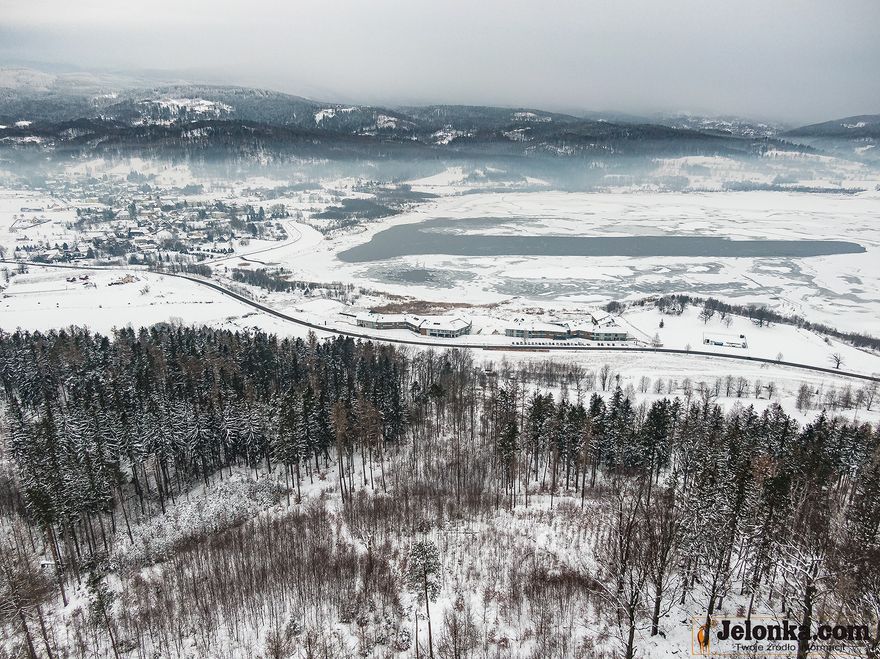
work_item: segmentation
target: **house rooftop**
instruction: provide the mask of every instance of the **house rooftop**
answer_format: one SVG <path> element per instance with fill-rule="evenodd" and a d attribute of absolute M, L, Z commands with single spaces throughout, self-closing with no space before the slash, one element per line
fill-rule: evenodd
<path fill-rule="evenodd" d="M 506 325 L 507 329 L 533 332 L 565 332 L 569 330 L 568 325 L 560 322 L 550 322 L 528 319 L 514 319 L 514 322 Z"/>
<path fill-rule="evenodd" d="M 356 320 L 361 321 L 365 321 L 381 323 L 390 323 L 403 322 L 406 320 L 407 316 L 403 314 L 381 314 L 370 312 L 361 312 L 356 315 Z"/>
<path fill-rule="evenodd" d="M 460 317 L 442 316 L 410 316 L 408 319 L 410 323 L 421 328 L 432 329 L 442 331 L 458 331 L 466 328 L 470 326 L 470 322 Z"/>

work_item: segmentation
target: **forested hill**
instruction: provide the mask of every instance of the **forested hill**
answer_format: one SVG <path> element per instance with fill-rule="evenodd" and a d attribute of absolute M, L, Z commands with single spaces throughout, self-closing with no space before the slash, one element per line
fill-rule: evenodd
<path fill-rule="evenodd" d="M 880 432 L 869 425 L 843 422 L 821 411 L 803 427 L 774 403 L 761 412 L 743 403 L 724 412 L 714 401 L 722 384 L 661 381 L 650 404 L 621 389 L 610 367 L 590 371 L 567 363 L 524 363 L 520 368 L 477 365 L 466 351 L 408 353 L 392 347 L 347 339 L 280 339 L 272 335 L 159 325 L 106 337 L 83 331 L 0 334 L 0 381 L 4 414 L 0 469 L 0 652 L 18 656 L 129 656 L 406 657 L 435 648 L 440 656 L 482 656 L 500 650 L 533 657 L 630 656 L 681 632 L 680 619 L 744 605 L 772 613 L 784 606 L 794 620 L 843 619 L 876 628 L 880 621 Z"/>
<path fill-rule="evenodd" d="M 795 137 L 836 138 L 854 139 L 863 138 L 880 138 L 880 113 L 871 115 L 861 115 L 804 126 L 790 130 L 786 134 Z"/>
<path fill-rule="evenodd" d="M 0 148 L 63 154 L 124 154 L 138 152 L 147 155 L 197 154 L 227 157 L 231 154 L 250 157 L 287 155 L 336 158 L 370 157 L 399 158 L 482 155 L 501 157 L 589 158 L 672 155 L 755 155 L 771 150 L 810 150 L 777 138 L 767 127 L 718 128 L 727 124 L 676 123 L 616 115 L 586 117 L 527 108 L 449 105 L 388 107 L 317 101 L 269 90 L 217 85 L 179 84 L 149 87 L 83 86 L 59 84 L 0 87 Z"/>
<path fill-rule="evenodd" d="M 784 139 L 801 144 L 809 145 L 828 153 L 845 157 L 854 157 L 876 165 L 880 160 L 880 114 L 854 116 L 801 127 L 786 132 L 781 135 Z"/>

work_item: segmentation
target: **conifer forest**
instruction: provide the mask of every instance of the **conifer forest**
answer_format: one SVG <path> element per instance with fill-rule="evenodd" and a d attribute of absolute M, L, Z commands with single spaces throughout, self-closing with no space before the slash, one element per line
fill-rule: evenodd
<path fill-rule="evenodd" d="M 725 379 L 688 386 L 662 381 L 649 398 L 621 386 L 612 369 L 601 362 L 590 368 L 559 361 L 483 362 L 464 349 L 418 349 L 343 338 L 280 338 L 269 334 L 161 324 L 105 336 L 82 329 L 0 334 L 1 433 L 0 456 L 0 656 L 54 659 L 188 657 L 332 658 L 649 657 L 673 640 L 687 648 L 694 629 L 710 628 L 717 613 L 748 618 L 775 614 L 807 627 L 817 620 L 854 626 L 853 647 L 865 657 L 880 657 L 880 429 L 818 409 L 796 419 L 774 403 L 756 411 L 747 395 L 723 409 L 717 399 Z M 797 657 L 807 657 L 810 640 L 797 640 Z"/>

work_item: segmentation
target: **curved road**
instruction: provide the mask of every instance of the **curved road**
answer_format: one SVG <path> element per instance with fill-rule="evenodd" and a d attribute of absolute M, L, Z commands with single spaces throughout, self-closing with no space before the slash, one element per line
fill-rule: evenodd
<path fill-rule="evenodd" d="M 796 368 L 812 371 L 876 382 L 880 382 L 880 376 L 857 373 L 806 364 L 742 355 L 737 355 L 696 350 L 688 350 L 669 348 L 611 346 L 603 347 L 596 346 L 550 345 L 530 350 L 528 347 L 510 346 L 495 344 L 470 344 L 389 337 L 380 337 L 355 331 L 341 330 L 315 323 L 291 316 L 226 288 L 214 282 L 190 274 L 155 271 L 148 271 L 156 274 L 184 279 L 210 288 L 260 311 L 288 322 L 326 333 L 381 342 L 443 348 L 460 348 L 507 351 L 515 352 L 556 351 L 581 352 L 585 351 L 608 352 L 627 352 L 660 353 L 722 358 Z M 84 270 L 128 270 L 137 269 L 129 267 L 72 265 L 52 263 L 22 262 L 29 266 Z M 6 260 L 0 259 L 0 263 L 17 264 L 22 261 Z"/>
<path fill-rule="evenodd" d="M 236 259 L 249 260 L 250 256 L 261 254 L 286 247 L 296 243 L 302 238 L 302 234 L 301 230 L 295 227 L 293 221 L 289 221 L 284 223 L 289 236 L 296 235 L 278 245 L 273 245 L 257 249 L 253 251 L 240 254 L 236 253 L 229 255 L 225 255 L 210 259 L 205 260 L 203 264 L 217 264 L 224 261 Z M 266 264 L 253 258 L 254 262 L 266 265 Z"/>

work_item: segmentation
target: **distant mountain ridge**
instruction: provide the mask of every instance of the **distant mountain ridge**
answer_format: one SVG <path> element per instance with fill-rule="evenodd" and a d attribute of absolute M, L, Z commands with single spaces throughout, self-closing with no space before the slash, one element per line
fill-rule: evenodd
<path fill-rule="evenodd" d="M 661 124 L 673 127 L 746 137 L 775 137 L 785 130 L 782 125 L 765 122 L 758 122 L 743 118 L 731 116 L 709 117 L 683 113 L 672 115 L 661 115 L 656 121 Z"/>
<path fill-rule="evenodd" d="M 859 115 L 800 127 L 786 132 L 786 135 L 802 137 L 829 137 L 853 139 L 862 138 L 880 138 L 880 113 L 871 115 Z"/>
<path fill-rule="evenodd" d="M 783 133 L 781 137 L 786 140 L 806 145 L 843 158 L 853 158 L 867 163 L 880 164 L 880 113 L 870 115 L 859 115 L 803 126 Z"/>
<path fill-rule="evenodd" d="M 756 155 L 771 149 L 811 150 L 780 137 L 778 127 L 738 120 L 679 115 L 637 123 L 576 116 L 530 108 L 448 105 L 389 107 L 323 102 L 271 90 L 222 85 L 175 83 L 146 86 L 142 80 L 83 74 L 42 74 L 21 69 L 0 71 L 0 147 L 84 151 L 137 149 L 180 150 L 218 149 L 243 153 L 267 150 L 331 155 L 368 152 L 373 155 L 424 155 L 428 152 L 466 154 L 479 151 L 502 157 L 602 157 L 704 155 Z"/>

